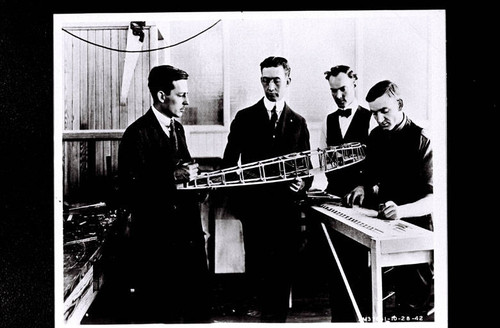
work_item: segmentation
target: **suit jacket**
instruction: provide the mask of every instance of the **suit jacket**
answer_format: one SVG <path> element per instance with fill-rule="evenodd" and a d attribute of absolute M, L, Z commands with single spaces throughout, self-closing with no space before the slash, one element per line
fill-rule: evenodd
<path fill-rule="evenodd" d="M 269 118 L 263 98 L 252 106 L 238 111 L 231 125 L 227 144 L 224 152 L 223 163 L 224 167 L 236 166 L 241 155 L 241 164 L 249 163 L 291 153 L 305 151 L 310 149 L 310 137 L 306 121 L 302 116 L 294 112 L 286 103 L 277 123 L 275 137 L 269 132 Z M 251 187 L 245 187 L 243 192 L 247 200 L 259 198 L 265 199 L 266 195 L 273 194 L 285 202 L 300 195 L 295 195 L 290 191 L 287 183 L 273 183 L 273 184 Z M 306 180 L 306 187 L 303 192 L 309 188 L 312 183 L 312 177 Z"/>
<path fill-rule="evenodd" d="M 258 185 L 231 188 L 229 192 L 229 203 L 233 205 L 232 211 L 242 223 L 245 248 L 245 271 L 255 279 L 250 280 L 251 288 L 260 292 L 262 320 L 267 321 L 284 322 L 288 311 L 290 286 L 295 262 L 299 247 L 300 227 L 300 209 L 296 200 L 302 196 L 312 182 L 312 178 L 308 178 L 306 187 L 300 194 L 290 190 L 288 182 L 280 182 Z M 231 124 L 228 140 L 224 153 L 223 164 L 226 168 L 236 165 L 240 156 L 242 164 L 250 163 L 291 153 L 310 150 L 309 133 L 305 119 L 293 111 L 285 104 L 274 131 L 269 126 L 269 117 L 262 98 L 255 104 L 238 112 Z"/>
<path fill-rule="evenodd" d="M 178 146 L 177 152 L 174 143 L 165 133 L 151 108 L 147 113 L 138 119 L 126 129 L 119 147 L 119 176 L 120 188 L 125 204 L 132 212 L 128 242 L 125 248 L 128 262 L 122 274 L 138 291 L 140 305 L 148 311 L 156 310 L 146 319 L 161 322 L 207 322 L 209 317 L 209 275 L 197 193 L 177 190 L 174 179 L 174 171 L 178 163 L 192 161 L 186 143 L 184 130 L 180 122 L 175 122 Z"/>
<path fill-rule="evenodd" d="M 120 143 L 119 152 L 119 181 L 120 191 L 125 206 L 131 210 L 133 217 L 131 228 L 131 234 L 141 240 L 141 244 L 155 247 L 163 241 L 168 242 L 188 242 L 202 235 L 201 223 L 197 203 L 197 198 L 188 192 L 178 191 L 175 184 L 173 173 L 179 162 L 187 162 L 192 160 L 186 144 L 185 135 L 183 127 L 179 122 L 174 122 L 178 141 L 178 151 L 176 152 L 171 141 L 162 129 L 151 108 L 147 113 L 138 119 L 127 128 Z"/>
<path fill-rule="evenodd" d="M 371 114 L 369 110 L 363 107 L 358 106 L 344 137 L 342 137 L 339 122 L 339 116 L 338 111 L 332 113 L 327 116 L 327 145 L 332 146 L 352 142 L 359 142 L 366 145 L 368 138 Z M 364 162 L 359 163 L 351 166 L 327 173 L 328 184 L 327 191 L 338 196 L 342 197 L 349 192 L 355 187 L 361 183 L 361 176 L 364 166 Z"/>
<path fill-rule="evenodd" d="M 309 133 L 305 119 L 300 115 L 294 112 L 286 103 L 276 126 L 276 137 L 274 141 L 271 134 L 267 133 L 269 118 L 262 98 L 261 100 L 252 106 L 239 111 L 232 122 L 228 139 L 227 145 L 224 152 L 223 165 L 226 167 L 236 166 L 241 154 L 241 160 L 242 164 L 253 162 L 290 153 L 304 151 L 310 149 Z"/>

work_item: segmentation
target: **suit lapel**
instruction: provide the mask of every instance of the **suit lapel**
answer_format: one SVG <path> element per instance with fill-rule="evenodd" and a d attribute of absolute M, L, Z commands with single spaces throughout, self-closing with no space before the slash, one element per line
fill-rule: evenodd
<path fill-rule="evenodd" d="M 358 107 L 353 113 L 353 117 L 346 132 L 345 137 L 342 139 L 347 140 L 349 140 L 350 136 L 356 128 L 359 123 L 358 122 L 360 119 L 361 118 L 359 112 L 358 114 L 359 109 L 359 105 Z"/>
<path fill-rule="evenodd" d="M 350 134 L 351 134 L 353 129 L 356 124 L 357 118 L 357 109 L 353 111 L 353 116 L 351 121 L 346 131 L 345 135 L 343 139 L 343 141 L 349 138 Z"/>
<path fill-rule="evenodd" d="M 170 139 L 167 137 L 158 120 L 151 109 L 147 113 L 147 118 L 148 118 L 152 141 L 158 143 L 158 145 L 161 149 L 165 149 L 172 153 L 174 151 L 170 142 Z"/>
<path fill-rule="evenodd" d="M 290 131 L 290 129 L 295 132 L 294 125 L 294 117 L 291 110 L 289 106 L 285 103 L 285 105 L 279 119 L 277 127 L 278 131 L 278 135 L 283 136 Z"/>
<path fill-rule="evenodd" d="M 266 108 L 264 104 L 264 99 L 262 98 L 258 104 L 258 106 L 257 107 L 259 112 L 258 117 L 259 122 L 262 122 L 262 126 L 268 127 L 267 126 L 268 121 L 269 123 L 269 115 Z"/>
<path fill-rule="evenodd" d="M 333 131 L 335 131 L 334 141 L 330 142 L 330 144 L 335 144 L 342 143 L 343 140 L 339 122 L 339 117 L 338 110 L 331 114 L 332 116 L 331 124 L 333 124 Z"/>

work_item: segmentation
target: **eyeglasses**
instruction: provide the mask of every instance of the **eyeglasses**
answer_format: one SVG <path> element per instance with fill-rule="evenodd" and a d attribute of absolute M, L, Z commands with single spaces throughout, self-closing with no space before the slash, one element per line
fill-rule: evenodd
<path fill-rule="evenodd" d="M 270 81 L 274 82 L 275 85 L 278 86 L 281 84 L 281 79 L 278 77 L 273 78 L 267 77 L 261 77 L 261 82 L 266 85 L 268 85 L 272 82 Z"/>

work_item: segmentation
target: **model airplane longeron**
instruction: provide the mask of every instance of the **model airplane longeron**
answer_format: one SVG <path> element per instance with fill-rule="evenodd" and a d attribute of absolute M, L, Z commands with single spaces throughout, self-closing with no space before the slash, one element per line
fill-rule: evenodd
<path fill-rule="evenodd" d="M 250 163 L 215 171 L 202 173 L 194 177 L 188 182 L 178 185 L 178 189 L 209 189 L 271 183 L 279 182 L 312 176 L 316 174 L 328 172 L 349 166 L 364 160 L 366 155 L 364 149 L 365 145 L 356 142 L 333 146 L 323 149 L 311 150 L 297 153 L 293 153 L 256 162 Z"/>

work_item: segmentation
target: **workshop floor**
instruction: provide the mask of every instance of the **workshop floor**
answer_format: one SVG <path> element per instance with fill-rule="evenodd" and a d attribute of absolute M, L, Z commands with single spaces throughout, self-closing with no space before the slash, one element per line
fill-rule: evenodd
<path fill-rule="evenodd" d="M 252 300 L 243 296 L 241 292 L 245 280 L 243 274 L 218 274 L 214 276 L 212 323 L 258 323 L 259 319 Z M 315 278 L 311 276 L 307 277 L 304 275 L 301 280 L 296 281 L 292 294 L 292 305 L 286 323 L 327 323 L 331 322 L 330 308 L 326 282 L 320 275 Z M 124 293 L 104 288 L 98 295 L 80 324 L 116 324 L 120 325 L 129 324 L 139 324 L 144 323 L 137 319 L 133 308 L 130 296 Z M 384 300 L 384 314 L 390 318 L 394 309 L 393 299 Z M 424 321 L 434 321 L 434 314 L 425 317 Z"/>
<path fill-rule="evenodd" d="M 214 297 L 212 316 L 212 322 L 217 323 L 259 322 L 259 319 L 251 300 L 243 297 L 238 291 L 242 289 L 241 285 L 244 280 L 242 274 L 224 274 L 215 276 Z M 97 296 L 81 323 L 86 324 L 140 324 L 126 302 L 130 297 L 122 293 L 104 289 Z M 296 288 L 293 297 L 293 304 L 286 322 L 297 323 L 330 322 L 330 313 L 328 297 L 326 292 L 326 288 L 317 287 L 307 290 Z"/>
<path fill-rule="evenodd" d="M 286 323 L 327 323 L 331 321 L 326 270 L 324 264 L 325 253 L 322 253 L 326 248 L 312 242 L 305 242 L 299 257 L 295 280 L 292 290 L 292 306 Z M 245 289 L 245 275 L 240 273 L 214 274 L 212 288 L 213 293 L 212 312 L 212 323 L 233 323 L 260 322 L 252 300 L 243 293 Z M 110 288 L 110 284 L 105 283 L 103 289 L 97 294 L 96 298 L 83 319 L 81 324 L 141 324 L 135 316 L 130 294 L 122 288 Z M 392 297 L 384 301 L 384 315 L 391 316 L 395 308 L 394 298 Z M 434 321 L 434 314 L 425 317 L 424 321 Z"/>
<path fill-rule="evenodd" d="M 310 247 L 303 247 L 299 260 L 298 270 L 292 292 L 292 303 L 287 322 L 297 323 L 330 322 L 331 318 L 326 278 L 320 266 L 314 250 Z M 260 322 L 251 298 L 245 295 L 245 275 L 241 273 L 227 273 L 225 274 L 214 274 L 213 279 L 213 286 L 212 322 L 222 323 L 227 322 Z M 96 298 L 83 319 L 81 324 L 121 324 L 140 323 L 134 316 L 134 312 L 131 308 L 130 295 L 122 288 L 110 288 L 110 284 L 105 283 L 103 289 L 97 294 Z"/>
<path fill-rule="evenodd" d="M 258 313 L 253 305 L 252 300 L 241 296 L 237 291 L 241 289 L 244 277 L 240 275 L 220 275 L 216 280 L 216 287 L 214 291 L 214 306 L 212 316 L 213 322 L 259 322 Z M 297 281 L 292 292 L 292 305 L 286 322 L 294 323 L 331 322 L 330 309 L 326 283 L 321 283 L 317 280 L 309 280 L 308 282 L 304 281 Z"/>

